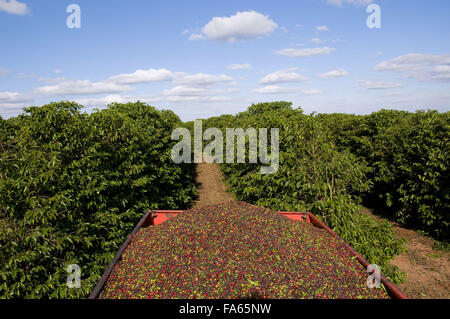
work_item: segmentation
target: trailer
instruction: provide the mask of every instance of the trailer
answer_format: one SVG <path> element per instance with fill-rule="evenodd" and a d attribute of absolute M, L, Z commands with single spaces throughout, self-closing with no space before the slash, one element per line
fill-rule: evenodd
<path fill-rule="evenodd" d="M 111 273 L 116 265 L 121 259 L 123 253 L 126 249 L 137 232 L 143 227 L 153 227 L 164 223 L 168 220 L 176 217 L 176 216 L 186 211 L 183 210 L 155 210 L 146 212 L 122 245 L 121 246 L 113 259 L 106 269 L 101 278 L 89 296 L 88 299 L 97 299 L 102 291 Z M 313 214 L 308 212 L 293 212 L 279 211 L 278 213 L 294 221 L 306 222 L 324 230 L 344 243 L 344 247 L 353 255 L 366 270 L 370 264 L 355 250 L 350 245 L 344 241 L 332 230 Z M 387 292 L 392 299 L 408 299 L 405 294 L 385 277 L 381 276 L 381 282 L 385 287 Z"/>

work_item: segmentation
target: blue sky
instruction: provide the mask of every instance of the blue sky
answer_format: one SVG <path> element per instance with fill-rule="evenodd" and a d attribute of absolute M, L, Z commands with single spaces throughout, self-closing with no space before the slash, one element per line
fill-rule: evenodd
<path fill-rule="evenodd" d="M 104 107 L 109 103 L 142 100 L 161 109 L 172 109 L 184 120 L 189 120 L 242 111 L 255 102 L 287 100 L 309 112 L 340 112 L 366 114 L 384 108 L 408 110 L 429 109 L 450 111 L 450 1 L 444 0 L 323 0 L 235 1 L 197 0 L 193 1 L 95 0 L 0 0 L 0 116 L 9 117 L 21 113 L 22 108 L 31 105 L 42 105 L 52 101 L 71 100 L 85 105 L 87 111 Z M 81 12 L 81 28 L 68 29 L 66 8 L 73 3 L 79 5 Z M 367 28 L 367 5 L 378 4 L 381 11 L 381 29 Z"/>

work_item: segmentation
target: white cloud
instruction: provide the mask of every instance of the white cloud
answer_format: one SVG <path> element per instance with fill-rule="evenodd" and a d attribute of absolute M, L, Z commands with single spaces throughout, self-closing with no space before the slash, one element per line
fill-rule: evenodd
<path fill-rule="evenodd" d="M 202 34 L 192 34 L 190 39 L 195 40 L 204 39 L 204 38 L 222 42 L 233 42 L 241 40 L 246 40 L 266 35 L 274 31 L 279 26 L 267 16 L 255 11 L 248 11 L 246 12 L 239 12 L 232 16 L 228 17 L 215 17 L 208 22 L 202 29 Z"/>
<path fill-rule="evenodd" d="M 171 96 L 166 99 L 170 102 L 183 102 L 198 103 L 219 102 L 228 101 L 232 100 L 228 97 L 224 96 Z"/>
<path fill-rule="evenodd" d="M 57 74 L 61 74 L 64 72 L 60 69 L 57 69 L 53 72 Z"/>
<path fill-rule="evenodd" d="M 277 94 L 292 93 L 298 90 L 297 88 L 291 88 L 283 87 L 276 85 L 269 85 L 262 88 L 260 88 L 253 90 L 253 92 L 261 94 Z"/>
<path fill-rule="evenodd" d="M 265 94 L 286 94 L 288 93 L 306 95 L 313 95 L 318 94 L 321 92 L 319 90 L 313 89 L 292 88 L 277 86 L 279 85 L 269 85 L 262 88 L 260 88 L 253 90 L 254 93 Z"/>
<path fill-rule="evenodd" d="M 358 85 L 367 89 L 387 89 L 400 88 L 403 86 L 399 83 L 385 82 L 384 81 L 374 80 L 360 80 L 356 82 L 358 83 Z"/>
<path fill-rule="evenodd" d="M 203 88 L 195 87 L 191 87 L 179 85 L 171 89 L 165 90 L 163 92 L 164 95 L 169 96 L 194 96 L 203 95 L 207 93 L 207 89 Z"/>
<path fill-rule="evenodd" d="M 439 65 L 434 67 L 433 67 L 432 71 L 439 74 L 446 73 L 450 73 L 450 65 Z"/>
<path fill-rule="evenodd" d="M 296 72 L 293 72 L 297 69 L 289 69 L 285 70 L 280 70 L 273 73 L 267 75 L 263 78 L 261 79 L 259 83 L 263 84 L 289 83 L 298 82 L 307 80 L 307 78 L 300 74 Z"/>
<path fill-rule="evenodd" d="M 327 26 L 323 25 L 324 26 L 317 26 L 316 29 L 317 31 L 322 32 L 329 31 L 329 30 Z"/>
<path fill-rule="evenodd" d="M 193 41 L 197 40 L 201 40 L 207 38 L 204 35 L 200 34 L 191 34 L 191 37 L 190 35 L 189 40 Z"/>
<path fill-rule="evenodd" d="M 347 75 L 348 75 L 348 71 L 347 71 L 344 69 L 336 69 L 338 70 L 333 70 L 325 73 L 319 74 L 318 77 L 324 79 L 334 78 L 343 77 Z"/>
<path fill-rule="evenodd" d="M 327 0 L 327 3 L 333 5 L 341 7 L 344 3 L 345 3 L 362 6 L 363 5 L 367 5 L 373 2 L 373 0 Z"/>
<path fill-rule="evenodd" d="M 147 70 L 138 70 L 133 73 L 127 74 L 121 74 L 113 76 L 108 79 L 109 81 L 121 84 L 132 84 L 143 83 L 156 82 L 167 81 L 172 80 L 173 76 L 172 72 L 166 69 L 149 69 Z"/>
<path fill-rule="evenodd" d="M 201 103 L 212 102 L 229 101 L 232 99 L 225 95 L 239 91 L 239 88 L 234 88 L 212 89 L 210 87 L 211 82 L 208 82 L 206 86 L 204 82 L 201 82 L 202 86 L 198 86 L 199 82 L 195 83 L 196 85 L 192 86 L 194 83 L 187 81 L 186 85 L 179 85 L 172 88 L 163 91 L 163 94 L 168 102 L 178 102 Z M 200 76 L 198 79 L 202 79 Z"/>
<path fill-rule="evenodd" d="M 188 86 L 180 85 L 170 89 L 164 90 L 162 95 L 169 96 L 177 96 L 181 97 L 192 96 L 199 96 L 214 95 L 232 93 L 236 92 L 240 89 L 236 88 L 216 89 L 210 89 L 199 87 L 194 87 Z"/>
<path fill-rule="evenodd" d="M 234 80 L 232 77 L 225 75 L 214 75 L 201 73 L 193 74 L 192 75 L 182 72 L 178 72 L 174 74 L 174 80 L 173 78 L 174 83 L 182 85 L 197 86 L 202 86 L 207 87 L 212 86 L 218 84 L 230 84 L 234 82 Z"/>
<path fill-rule="evenodd" d="M 290 57 L 307 57 L 319 55 L 325 55 L 329 54 L 335 50 L 337 50 L 335 48 L 323 47 L 318 47 L 316 48 L 308 48 L 302 49 L 288 48 L 277 51 L 277 54 L 282 55 L 284 55 Z"/>
<path fill-rule="evenodd" d="M 132 84 L 156 82 L 170 81 L 176 84 L 194 86 L 204 86 L 206 87 L 218 84 L 230 84 L 235 81 L 232 77 L 225 75 L 216 75 L 200 73 L 194 74 L 190 74 L 183 72 L 173 72 L 165 68 L 161 69 L 138 70 L 133 73 L 127 74 L 121 74 L 113 76 L 104 81 L 106 83 L 113 83 L 127 85 Z"/>
<path fill-rule="evenodd" d="M 310 40 L 312 41 L 311 42 L 318 44 L 319 44 L 323 41 L 319 38 L 314 38 Z"/>
<path fill-rule="evenodd" d="M 225 94 L 233 92 L 238 88 L 232 88 L 210 91 L 206 90 L 216 85 L 231 85 L 236 84 L 235 80 L 231 77 L 226 75 L 215 75 L 200 73 L 194 74 L 190 74 L 182 72 L 175 72 L 165 69 L 150 69 L 148 70 L 138 70 L 133 73 L 116 75 L 102 81 L 96 82 L 92 82 L 88 80 L 69 80 L 62 77 L 58 78 L 39 78 L 38 80 L 49 85 L 39 87 L 34 90 L 35 94 L 54 96 L 65 96 L 107 94 L 112 94 L 106 97 L 98 98 L 80 99 L 80 101 L 92 103 L 105 103 L 114 99 L 121 101 L 132 99 L 136 100 L 143 96 L 129 97 L 125 97 L 121 100 L 119 95 L 114 94 L 129 91 L 133 91 L 136 89 L 131 84 L 167 81 L 179 85 L 171 90 L 165 90 L 165 95 L 170 96 L 192 96 Z"/>
<path fill-rule="evenodd" d="M 403 74 L 409 78 L 413 78 L 425 81 L 437 80 L 446 81 L 450 80 L 450 54 L 442 55 L 437 55 L 413 53 L 410 53 L 405 55 L 397 57 L 389 61 L 382 62 L 373 68 L 377 71 L 389 71 Z"/>
<path fill-rule="evenodd" d="M 27 5 L 24 3 L 20 2 L 16 0 L 0 0 L 0 11 L 3 11 L 11 14 L 22 15 L 29 13 L 29 9 Z"/>
<path fill-rule="evenodd" d="M 115 93 L 134 90 L 132 87 L 125 85 L 109 82 L 92 82 L 88 80 L 66 80 L 54 85 L 44 86 L 36 88 L 34 92 L 38 94 L 51 95 L 85 95 L 94 94 L 111 93 Z"/>
<path fill-rule="evenodd" d="M 0 103 L 13 103 L 18 102 L 16 103 L 22 102 L 26 102 L 31 100 L 31 98 L 29 96 L 22 94 L 14 92 L 0 92 Z"/>
<path fill-rule="evenodd" d="M 154 96 L 149 95 L 137 96 L 126 96 L 122 97 L 121 95 L 109 95 L 104 97 L 98 98 L 84 98 L 76 99 L 75 102 L 85 106 L 95 106 L 99 107 L 101 106 L 105 106 L 112 103 L 122 103 L 135 102 L 139 101 L 151 104 L 152 103 L 162 101 L 162 98 Z"/>
<path fill-rule="evenodd" d="M 8 109 L 18 109 L 24 107 L 24 104 L 29 103 L 33 101 L 32 97 L 28 96 L 29 95 L 22 94 L 15 92 L 0 92 L 0 107 L 2 107 Z"/>
<path fill-rule="evenodd" d="M 250 69 L 252 68 L 251 64 L 245 63 L 247 64 L 232 64 L 227 67 L 228 69 L 237 70 L 241 70 Z"/>

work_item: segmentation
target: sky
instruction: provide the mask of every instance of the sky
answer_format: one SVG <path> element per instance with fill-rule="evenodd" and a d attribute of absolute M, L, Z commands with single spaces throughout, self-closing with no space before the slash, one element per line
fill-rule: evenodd
<path fill-rule="evenodd" d="M 194 0 L 190 1 L 160 0 L 0 0 L 0 115 L 5 118 L 21 114 L 24 107 L 37 106 L 64 100 L 74 101 L 84 105 L 87 113 L 113 102 L 143 101 L 160 109 L 171 109 L 185 121 L 244 111 L 253 103 L 272 101 L 289 101 L 306 112 L 367 114 L 382 109 L 395 109 L 413 111 L 424 109 L 450 111 L 450 0 L 291 0 L 266 1 L 256 0 Z M 72 10 L 75 3 L 80 11 Z"/>

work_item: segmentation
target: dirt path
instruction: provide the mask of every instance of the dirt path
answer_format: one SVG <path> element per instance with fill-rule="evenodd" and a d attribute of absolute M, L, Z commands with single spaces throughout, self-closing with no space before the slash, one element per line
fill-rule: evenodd
<path fill-rule="evenodd" d="M 397 286 L 410 298 L 423 299 L 436 299 L 441 298 L 450 299 L 450 253 L 446 253 L 442 251 L 436 251 L 432 248 L 435 241 L 433 239 L 423 236 L 412 230 L 406 229 L 395 223 L 392 223 L 395 231 L 398 238 L 403 238 L 407 240 L 406 246 L 407 252 L 396 257 L 391 263 L 407 274 L 406 282 Z M 362 213 L 372 216 L 374 219 L 381 220 L 381 218 L 372 214 L 369 210 L 365 209 Z"/>
<path fill-rule="evenodd" d="M 222 179 L 222 175 L 219 168 L 218 164 L 215 163 L 211 164 L 197 164 L 196 168 L 198 188 L 199 197 L 194 204 L 193 208 L 197 208 L 210 205 L 213 205 L 233 200 L 233 197 L 231 193 L 227 191 L 225 184 Z"/>

